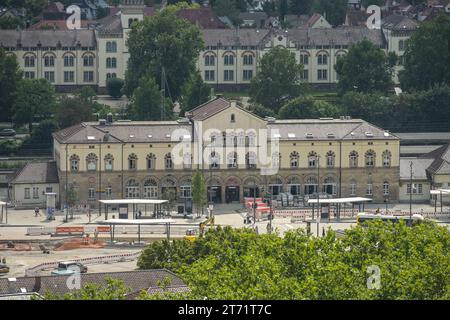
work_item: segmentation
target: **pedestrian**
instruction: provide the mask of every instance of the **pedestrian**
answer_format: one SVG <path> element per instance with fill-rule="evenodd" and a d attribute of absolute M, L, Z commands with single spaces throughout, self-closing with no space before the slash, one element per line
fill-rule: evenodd
<path fill-rule="evenodd" d="M 37 207 L 35 207 L 35 217 L 40 216 L 41 216 L 40 209 Z"/>
<path fill-rule="evenodd" d="M 271 228 L 270 223 L 267 223 L 267 233 L 271 233 Z"/>
<path fill-rule="evenodd" d="M 142 216 L 142 211 L 140 210 L 139 209 L 138 214 L 139 220 Z"/>
<path fill-rule="evenodd" d="M 258 236 L 259 233 L 258 226 L 255 226 L 255 232 Z"/>

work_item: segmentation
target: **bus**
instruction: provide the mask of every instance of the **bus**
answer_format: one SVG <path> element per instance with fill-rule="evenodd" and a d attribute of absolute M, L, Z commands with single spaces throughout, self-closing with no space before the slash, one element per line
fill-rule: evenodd
<path fill-rule="evenodd" d="M 379 220 L 384 221 L 388 221 L 393 223 L 397 223 L 402 220 L 405 221 L 405 222 L 408 227 L 421 222 L 425 219 L 422 215 L 416 214 L 412 215 L 412 217 L 408 216 L 400 216 L 390 215 L 374 214 L 362 213 L 358 213 L 357 216 L 357 225 L 365 226 L 367 221 Z"/>

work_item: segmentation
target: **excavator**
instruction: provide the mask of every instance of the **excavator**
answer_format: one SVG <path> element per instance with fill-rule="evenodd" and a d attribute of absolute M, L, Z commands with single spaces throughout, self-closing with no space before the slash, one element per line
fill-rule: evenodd
<path fill-rule="evenodd" d="M 211 217 L 207 219 L 199 224 L 199 228 L 198 230 L 194 229 L 188 229 L 186 230 L 186 234 L 184 238 L 186 240 L 193 242 L 199 237 L 201 237 L 204 235 L 204 231 L 207 225 L 214 226 L 214 217 Z"/>

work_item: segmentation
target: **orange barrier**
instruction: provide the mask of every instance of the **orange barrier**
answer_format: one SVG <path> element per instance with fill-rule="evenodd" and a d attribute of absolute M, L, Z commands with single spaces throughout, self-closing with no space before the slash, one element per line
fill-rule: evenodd
<path fill-rule="evenodd" d="M 76 226 L 67 226 L 65 227 L 56 227 L 56 233 L 70 233 L 68 234 L 75 233 L 84 233 L 84 227 Z"/>

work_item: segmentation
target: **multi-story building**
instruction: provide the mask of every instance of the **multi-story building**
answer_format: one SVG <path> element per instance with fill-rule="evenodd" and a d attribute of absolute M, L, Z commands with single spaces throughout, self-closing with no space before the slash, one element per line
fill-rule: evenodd
<path fill-rule="evenodd" d="M 95 206 L 100 198 L 160 198 L 167 189 L 175 191 L 179 200 L 191 198 L 191 178 L 196 170 L 202 171 L 207 181 L 210 202 L 233 202 L 242 201 L 244 197 L 260 196 L 263 188 L 275 197 L 283 191 L 300 196 L 323 192 L 336 196 L 371 196 L 376 202 L 397 201 L 399 192 L 399 139 L 388 132 L 362 120 L 343 117 L 339 119 L 289 120 L 262 119 L 226 99 L 219 97 L 196 108 L 187 114 L 187 118 L 176 121 L 161 121 L 153 122 L 105 121 L 84 123 L 64 129 L 54 134 L 54 157 L 57 164 L 61 196 L 60 203 L 65 203 L 65 190 L 74 187 L 81 202 Z"/>
<path fill-rule="evenodd" d="M 397 75 L 403 63 L 403 56 L 407 40 L 417 27 L 417 23 L 405 16 L 395 15 L 387 17 L 379 30 L 371 30 L 363 26 L 332 28 L 321 15 L 316 15 L 310 18 L 315 22 L 312 26 L 282 30 L 273 28 L 265 29 L 229 29 L 213 15 L 210 8 L 201 8 L 179 12 L 180 16 L 200 26 L 206 49 L 200 53 L 197 66 L 205 82 L 221 90 L 238 90 L 245 89 L 256 74 L 259 59 L 272 48 L 279 46 L 286 47 L 294 53 L 298 62 L 304 65 L 302 77 L 304 81 L 316 87 L 334 87 L 339 79 L 334 69 L 337 57 L 346 53 L 350 45 L 367 38 L 386 52 L 395 52 L 399 57 L 399 66 L 395 68 L 394 81 L 398 82 Z M 100 92 L 106 92 L 106 80 L 112 77 L 124 78 L 129 56 L 126 42 L 133 23 L 155 13 L 154 7 L 145 7 L 142 1 L 128 0 L 119 9 L 112 10 L 112 14 L 86 29 L 80 30 L 38 30 L 20 31 L 0 30 L 0 45 L 11 54 L 15 54 L 26 78 L 46 78 L 61 91 L 69 91 L 80 86 L 94 86 Z"/>

